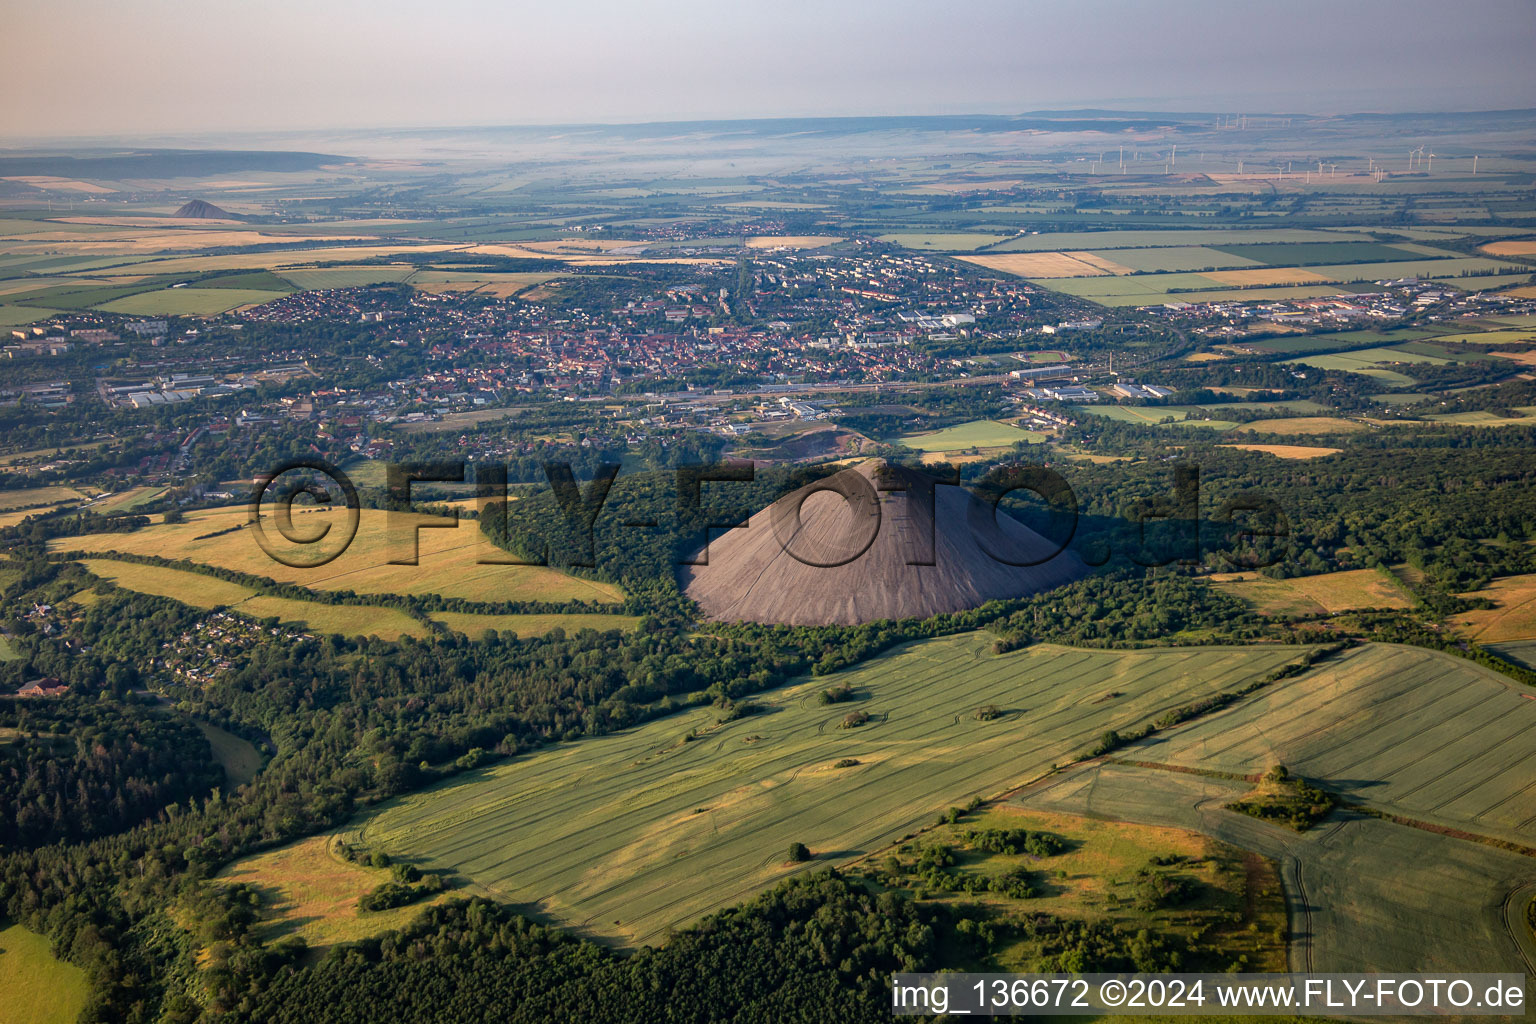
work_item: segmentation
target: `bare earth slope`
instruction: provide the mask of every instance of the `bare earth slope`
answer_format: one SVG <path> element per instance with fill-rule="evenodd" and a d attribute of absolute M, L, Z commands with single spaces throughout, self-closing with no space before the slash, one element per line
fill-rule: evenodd
<path fill-rule="evenodd" d="M 998 515 L 963 487 L 934 485 L 931 477 L 873 460 L 788 495 L 751 517 L 746 527 L 728 531 L 694 559 L 709 563 L 684 569 L 682 585 L 709 618 L 803 625 L 848 624 L 933 615 L 976 607 L 989 600 L 1020 597 L 1058 586 L 1087 572 L 1072 552 L 1052 554 L 1058 545 L 1005 515 Z"/>

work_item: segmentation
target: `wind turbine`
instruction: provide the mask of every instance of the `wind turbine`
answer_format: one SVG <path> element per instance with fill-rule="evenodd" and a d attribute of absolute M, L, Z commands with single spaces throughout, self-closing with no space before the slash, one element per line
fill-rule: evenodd
<path fill-rule="evenodd" d="M 1428 158 L 1427 173 L 1432 174 L 1432 165 L 1435 154 L 1431 150 L 1428 154 Z"/>
<path fill-rule="evenodd" d="M 1475 176 L 1477 173 L 1477 168 L 1478 156 L 1475 154 L 1474 159 L 1472 174 Z"/>

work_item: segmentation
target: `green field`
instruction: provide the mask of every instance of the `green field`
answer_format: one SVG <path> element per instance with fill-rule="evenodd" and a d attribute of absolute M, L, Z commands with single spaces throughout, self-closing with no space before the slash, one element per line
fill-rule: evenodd
<path fill-rule="evenodd" d="M 1407 259 L 1419 259 L 1426 254 L 1408 248 L 1369 242 L 1346 242 L 1333 241 L 1285 244 L 1223 245 L 1220 251 L 1235 256 L 1239 256 L 1259 264 L 1274 266 L 1299 266 L 1319 264 L 1372 261 L 1385 262 Z M 1458 254 L 1445 251 L 1444 256 L 1452 257 Z"/>
<path fill-rule="evenodd" d="M 995 247 L 992 251 L 1042 251 L 1063 249 L 1082 250 L 1184 246 L 1225 247 L 1233 245 L 1310 242 L 1373 241 L 1368 235 L 1316 229 L 1283 228 L 1209 228 L 1205 229 L 1129 230 L 1063 232 L 1024 236 Z"/>
<path fill-rule="evenodd" d="M 1446 283 L 1455 285 L 1457 276 L 1468 271 L 1481 273 L 1508 268 L 1510 263 L 1479 257 L 1465 257 L 1446 259 L 1415 259 L 1393 262 L 1314 266 L 1307 269 L 1342 282 L 1367 281 L 1413 277 L 1429 279 L 1450 279 Z"/>
<path fill-rule="evenodd" d="M 0 1024 L 73 1024 L 84 1009 L 89 989 L 88 977 L 82 969 L 54 958 L 47 938 L 17 925 L 0 928 Z"/>
<path fill-rule="evenodd" d="M 878 240 L 893 243 L 915 250 L 954 251 L 970 251 L 1005 240 L 1010 236 L 997 234 L 959 233 L 899 232 L 880 236 Z"/>
<path fill-rule="evenodd" d="M 419 531 L 419 565 L 391 564 L 391 559 L 408 554 L 413 525 L 426 522 L 443 523 L 443 518 L 400 513 L 391 522 L 391 512 L 362 508 L 356 537 L 339 557 L 317 568 L 293 568 L 269 558 L 249 527 L 221 533 L 248 520 L 248 510 L 243 507 L 190 512 L 182 524 L 159 524 L 130 533 L 92 535 L 55 541 L 54 550 L 141 554 L 192 561 L 324 590 L 348 590 L 361 594 L 406 594 L 433 593 L 479 601 L 593 601 L 616 604 L 624 599 L 620 589 L 610 584 L 584 579 L 544 567 L 483 564 L 481 560 L 507 556 L 487 540 L 473 521 L 462 521 L 457 528 Z M 340 536 L 342 513 L 295 511 L 295 530 L 318 532 L 334 515 Z M 283 544 L 285 553 L 308 556 L 312 550 Z M 276 544 L 282 541 L 275 529 L 268 529 Z M 199 539 L 210 532 L 220 536 Z"/>
<path fill-rule="evenodd" d="M 424 636 L 425 625 L 394 607 L 326 604 L 261 594 L 245 585 L 194 572 L 160 566 L 97 558 L 80 560 L 88 571 L 125 589 L 172 599 L 199 608 L 227 607 L 236 612 L 259 619 L 274 617 L 309 631 L 357 636 L 375 635 L 385 639 L 397 639 L 403 635 Z"/>
<path fill-rule="evenodd" d="M 1410 818 L 1536 847 L 1536 806 L 1529 797 L 1536 786 L 1536 706 L 1512 680 L 1461 658 L 1419 648 L 1369 643 L 1303 675 L 1285 681 L 1223 711 L 1127 748 L 1124 757 L 1241 774 L 1260 772 L 1277 763 L 1363 804 Z"/>
<path fill-rule="evenodd" d="M 1454 362 L 1455 358 L 1431 354 L 1435 351 L 1444 352 L 1429 346 L 1427 350 L 1414 351 L 1405 346 L 1396 346 L 1352 350 L 1347 352 L 1305 356 L 1285 361 L 1289 364 L 1299 364 L 1327 370 L 1338 370 L 1370 376 L 1396 386 L 1411 387 L 1417 382 L 1414 378 L 1392 367 L 1407 364 L 1443 365 Z"/>
<path fill-rule="evenodd" d="M 321 268 L 310 269 L 282 270 L 280 276 L 299 288 L 315 290 L 360 287 L 372 284 L 404 282 L 418 271 L 415 265 L 384 265 L 382 266 Z"/>
<path fill-rule="evenodd" d="M 200 288 L 188 287 L 145 292 L 100 305 L 102 311 L 130 315 L 177 315 L 200 316 L 216 315 L 238 307 L 263 303 L 282 297 L 284 293 L 230 288 Z"/>
<path fill-rule="evenodd" d="M 56 309 L 14 305 L 0 305 L 0 327 L 17 327 L 46 319 L 59 313 Z"/>
<path fill-rule="evenodd" d="M 0 491 L 0 510 L 22 509 L 57 504 L 68 501 L 85 499 L 85 495 L 71 487 L 59 485 L 25 489 Z"/>
<path fill-rule="evenodd" d="M 1100 250 L 1091 254 L 1139 272 L 1161 272 L 1194 271 L 1205 269 L 1227 269 L 1262 266 L 1261 261 L 1244 257 L 1225 250 L 1199 246 L 1169 246 L 1156 248 Z"/>
<path fill-rule="evenodd" d="M 1019 441 L 1038 442 L 1044 439 L 1045 435 L 993 420 L 977 420 L 954 426 L 935 432 L 904 435 L 897 440 L 905 446 L 922 452 L 948 452 L 979 448 L 1007 447 Z"/>
<path fill-rule="evenodd" d="M 1487 410 L 1430 415 L 1424 418 L 1432 422 L 1481 427 L 1504 426 L 1528 426 L 1536 421 L 1536 406 L 1514 406 L 1511 410 L 1519 414 L 1516 418 L 1506 417 Z"/>
<path fill-rule="evenodd" d="M 933 819 L 935 812 L 975 795 L 995 796 L 1081 753 L 1107 728 L 1125 729 L 1213 693 L 1238 688 L 1303 655 L 1303 647 L 1196 648 L 1111 652 L 1043 645 L 995 656 L 987 635 L 972 633 L 908 645 L 860 668 L 787 687 L 756 699 L 761 711 L 722 724 L 718 707 L 696 709 L 616 734 L 561 744 L 394 801 L 358 822 L 357 835 L 367 845 L 465 875 L 485 891 L 518 904 L 533 904 L 581 932 L 633 943 L 656 943 L 672 928 L 743 899 L 789 875 L 870 853 Z M 852 688 L 856 699 L 826 707 L 818 700 L 823 688 L 842 681 Z M 806 864 L 784 862 L 791 841 L 805 842 L 816 856 Z M 851 711 L 869 716 L 863 726 L 841 727 Z M 987 722 L 975 716 L 987 704 L 1003 712 Z M 860 762 L 854 767 L 834 767 L 846 757 Z"/>
<path fill-rule="evenodd" d="M 1228 286 L 1210 278 L 1191 273 L 1167 273 L 1163 274 L 1044 279 L 1030 278 L 1032 284 L 1112 307 L 1151 305 L 1178 302 L 1194 303 L 1216 301 L 1256 302 L 1275 299 L 1320 297 L 1338 294 L 1340 289 L 1332 284 L 1299 284 L 1240 288 Z"/>

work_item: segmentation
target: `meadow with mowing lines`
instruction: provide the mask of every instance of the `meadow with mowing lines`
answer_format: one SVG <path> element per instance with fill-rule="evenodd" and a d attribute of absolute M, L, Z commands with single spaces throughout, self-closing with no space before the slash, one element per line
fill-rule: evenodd
<path fill-rule="evenodd" d="M 1140 752 L 1133 744 L 1127 757 L 1076 766 L 1012 798 L 1023 809 L 1191 829 L 1280 863 L 1289 920 L 1288 969 L 1292 971 L 1420 971 L 1473 970 L 1529 971 L 1509 930 L 1502 904 L 1508 893 L 1530 879 L 1532 859 L 1501 849 L 1346 811 L 1336 811 L 1319 826 L 1302 833 L 1224 809 L 1252 788 L 1249 782 L 1161 770 L 1128 761 Z"/>
<path fill-rule="evenodd" d="M 1242 272 L 1218 272 L 1208 275 L 1185 273 L 1150 274 L 1114 277 L 1093 277 L 1054 279 L 1030 279 L 1032 283 L 1109 307 L 1153 305 L 1175 302 L 1195 303 L 1215 301 L 1258 301 L 1293 298 L 1311 298 L 1338 294 L 1339 287 L 1323 284 L 1287 284 L 1274 287 L 1240 287 L 1224 284 L 1213 274 Z M 1296 281 L 1306 274 L 1283 276 L 1284 281 Z"/>
<path fill-rule="evenodd" d="M 1463 596 L 1471 598 L 1483 598 L 1493 602 L 1495 607 L 1488 609 L 1476 609 L 1458 614 L 1451 623 L 1465 635 L 1479 643 L 1493 643 L 1536 640 L 1536 575 L 1521 575 L 1496 579 L 1483 589 Z"/>
<path fill-rule="evenodd" d="M 474 639 L 482 639 L 489 630 L 494 630 L 503 636 L 514 634 L 519 637 L 541 637 L 558 628 L 571 636 L 586 628 L 602 632 L 613 630 L 629 631 L 634 629 L 640 621 L 638 616 L 585 613 L 518 614 L 503 615 L 449 612 L 437 612 L 430 615 L 432 619 L 441 623 L 454 632 L 462 633 Z"/>
<path fill-rule="evenodd" d="M 28 930 L 19 924 L 0 928 L 0 1024 L 73 1024 L 84 1010 L 90 990 L 90 984 L 85 970 L 53 957 L 48 937 Z"/>
<path fill-rule="evenodd" d="M 1419 648 L 1373 643 L 1354 648 L 1303 674 L 1279 682 L 1223 710 L 1123 748 L 1117 757 L 1246 775 L 1261 773 L 1277 763 L 1351 800 L 1418 821 L 1528 846 L 1536 845 L 1536 701 L 1522 697 L 1532 692 L 1505 676 L 1453 655 Z"/>
<path fill-rule="evenodd" d="M 956 425 L 936 432 L 903 435 L 898 441 L 907 447 L 924 452 L 940 452 L 961 451 L 974 448 L 987 448 L 1006 447 L 1021 441 L 1040 442 L 1046 435 L 994 420 L 978 420 Z"/>
<path fill-rule="evenodd" d="M 284 296 L 283 292 L 261 291 L 230 288 L 204 288 L 186 287 L 144 292 L 108 302 L 99 307 L 102 311 L 131 315 L 170 315 L 203 316 L 215 315 L 243 306 L 262 304 Z"/>
<path fill-rule="evenodd" d="M 249 525 L 223 533 L 248 521 L 248 511 L 242 507 L 192 511 L 181 524 L 157 524 L 129 533 L 63 538 L 51 543 L 53 550 L 87 553 L 118 552 L 192 561 L 321 590 L 348 590 L 361 594 L 436 594 L 484 602 L 524 601 L 621 603 L 624 598 L 618 587 L 540 566 L 482 564 L 482 560 L 510 557 L 486 538 L 474 521 L 461 521 L 457 527 L 414 530 L 415 526 L 450 523 L 445 517 L 398 513 L 391 532 L 390 512 L 362 508 L 356 536 L 344 552 L 327 564 L 313 568 L 294 568 L 275 561 L 262 549 Z M 338 538 L 345 525 L 345 512 L 307 511 L 295 509 L 295 530 L 312 537 L 334 520 Z M 313 556 L 314 549 L 286 543 L 274 527 L 267 530 L 275 551 L 293 559 Z M 418 565 L 391 564 L 391 560 L 409 556 L 412 533 L 419 537 Z"/>
<path fill-rule="evenodd" d="M 1221 573 L 1209 577 L 1211 584 L 1218 589 L 1249 604 L 1264 615 L 1279 617 L 1328 615 L 1356 609 L 1405 609 L 1413 607 L 1414 599 L 1389 572 L 1373 569 L 1361 569 L 1276 580 L 1256 572 Z"/>
<path fill-rule="evenodd" d="M 357 908 L 357 900 L 393 877 L 388 869 L 360 865 L 344 859 L 335 847 L 335 837 L 316 836 L 239 860 L 216 875 L 215 882 L 230 884 L 243 883 L 256 887 L 264 896 L 258 932 L 265 942 L 293 936 L 304 939 L 312 949 L 350 942 L 404 927 L 425 907 L 455 897 L 451 890 L 410 905 L 365 913 Z"/>
<path fill-rule="evenodd" d="M 142 486 L 111 494 L 92 502 L 90 509 L 99 514 L 106 515 L 115 513 L 130 512 L 142 505 L 155 501 L 167 492 L 168 487 Z"/>
<path fill-rule="evenodd" d="M 1250 403 L 1215 403 L 1207 405 L 1099 405 L 1074 407 L 1081 414 L 1100 416 L 1121 422 L 1149 425 L 1216 427 L 1230 429 L 1238 425 L 1236 421 L 1221 419 L 1222 413 L 1286 411 L 1300 413 L 1315 413 L 1328 411 L 1324 406 L 1308 399 Z M 1173 424 L 1164 423 L 1171 418 Z"/>
<path fill-rule="evenodd" d="M 1419 363 L 1433 365 L 1444 365 L 1456 360 L 1449 357 L 1411 350 L 1405 345 L 1369 348 L 1329 354 L 1309 355 L 1284 361 L 1288 364 L 1311 366 L 1315 368 L 1362 372 L 1368 369 L 1384 369 L 1393 365 Z"/>
<path fill-rule="evenodd" d="M 398 609 L 380 606 L 324 604 L 262 594 L 245 585 L 185 570 L 107 559 L 80 559 L 80 564 L 93 574 L 127 590 L 169 598 L 201 609 L 225 606 L 238 613 L 260 619 L 275 617 L 288 624 L 319 633 L 337 633 L 350 636 L 374 635 L 387 640 L 426 635 L 426 626 Z"/>
<path fill-rule="evenodd" d="M 628 943 L 656 943 L 672 928 L 742 900 L 792 874 L 871 853 L 928 823 L 946 806 L 1004 792 L 1085 751 L 1106 729 L 1127 729 L 1206 696 L 1239 688 L 1306 654 L 1302 647 L 1190 648 L 1115 652 L 1042 645 L 997 656 L 986 634 L 971 633 L 908 644 L 859 668 L 789 686 L 752 699 L 757 711 L 724 723 L 716 707 L 698 708 L 619 733 L 560 744 L 390 802 L 357 822 L 355 838 L 369 846 L 467 876 L 483 892 L 551 914 L 580 932 Z M 821 691 L 840 682 L 850 686 L 854 699 L 824 706 Z M 813 851 L 809 862 L 785 863 L 785 848 L 798 840 Z M 988 704 L 1002 712 L 986 721 L 976 715 Z"/>

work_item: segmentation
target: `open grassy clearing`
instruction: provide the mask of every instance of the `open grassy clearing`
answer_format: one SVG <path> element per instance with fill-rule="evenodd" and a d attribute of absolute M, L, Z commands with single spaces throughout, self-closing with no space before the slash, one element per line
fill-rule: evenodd
<path fill-rule="evenodd" d="M 73 1024 L 85 1008 L 90 988 L 85 970 L 53 957 L 48 939 L 19 925 L 11 925 L 0 930 L 0 1024 Z"/>
<path fill-rule="evenodd" d="M 1285 680 L 1215 714 L 1136 743 L 1119 752 L 1125 758 L 1242 774 L 1259 774 L 1277 763 L 1352 800 L 1415 820 L 1525 845 L 1536 845 L 1536 703 L 1522 698 L 1525 691 L 1509 678 L 1455 656 L 1413 647 L 1368 643 L 1302 675 Z"/>
<path fill-rule="evenodd" d="M 489 630 L 494 630 L 503 635 L 514 633 L 519 637 L 542 637 L 558 627 L 571 636 L 586 628 L 601 631 L 615 630 L 632 631 L 640 621 L 638 616 L 575 613 L 494 615 L 469 613 L 437 612 L 430 617 L 456 632 L 463 633 L 474 639 L 482 639 Z"/>
<path fill-rule="evenodd" d="M 379 606 L 325 604 L 260 594 L 244 585 L 185 570 L 107 559 L 80 559 L 86 570 L 127 590 L 169 598 L 201 609 L 221 606 L 258 619 L 273 617 L 310 631 L 355 636 L 374 635 L 389 641 L 405 635 L 423 636 L 426 626 L 397 609 Z"/>
<path fill-rule="evenodd" d="M 924 893 L 924 898 L 983 908 L 1002 920 L 1044 914 L 1066 919 L 1110 921 L 1132 934 L 1142 929 L 1181 936 L 1219 947 L 1231 959 L 1246 955 L 1250 971 L 1284 971 L 1286 962 L 1286 908 L 1276 864 L 1190 830 L 1101 820 L 1081 815 L 1029 809 L 1008 801 L 959 822 L 930 829 L 916 842 L 922 847 L 943 843 L 956 851 L 955 872 L 1001 878 L 1022 870 L 1038 892 L 1022 901 L 992 891 L 958 894 Z M 1066 840 L 1067 850 L 1050 856 L 1010 855 L 966 848 L 965 834 L 971 830 L 1022 830 L 1052 834 Z M 1156 861 L 1173 867 L 1165 869 L 1195 886 L 1193 898 L 1169 909 L 1145 909 L 1137 905 L 1138 873 Z M 998 969 L 1012 971 L 1037 970 L 1041 959 L 1037 941 L 1021 940 L 995 951 Z M 877 854 L 868 864 L 879 867 L 886 858 Z"/>
<path fill-rule="evenodd" d="M 408 557 L 414 525 L 448 522 L 444 517 L 396 513 L 397 536 L 391 537 L 389 512 L 362 508 L 356 535 L 348 549 L 328 564 L 313 568 L 293 568 L 273 560 L 263 551 L 249 526 L 202 540 L 199 536 L 236 527 L 249 519 L 246 507 L 192 511 L 181 524 L 159 524 L 126 534 L 102 534 L 58 540 L 53 548 L 88 553 L 116 551 L 192 561 L 324 590 L 349 590 L 361 594 L 408 594 L 433 593 L 479 601 L 596 601 L 616 604 L 624 599 L 618 587 L 539 566 L 481 564 L 481 560 L 509 556 L 489 542 L 473 521 L 461 521 L 457 528 L 422 529 L 419 533 L 419 565 L 390 565 L 391 558 Z M 334 519 L 338 546 L 346 514 L 327 511 L 302 512 L 295 508 L 295 530 L 312 537 Z M 313 549 L 286 543 L 273 525 L 267 532 L 278 552 L 295 558 L 313 556 Z"/>
<path fill-rule="evenodd" d="M 1287 460 L 1305 460 L 1323 457 L 1339 453 L 1342 449 L 1322 446 L 1251 444 L 1226 444 L 1218 446 L 1268 454 Z"/>
<path fill-rule="evenodd" d="M 1503 850 L 1348 812 L 1337 812 L 1320 826 L 1302 833 L 1223 809 L 1252 787 L 1246 782 L 1141 767 L 1119 759 L 1076 766 L 1013 798 L 1024 809 L 1192 829 L 1280 863 L 1290 926 L 1289 971 L 1367 971 L 1528 970 L 1504 920 L 1502 903 L 1507 893 L 1531 878 L 1531 859 Z"/>
<path fill-rule="evenodd" d="M 262 766 L 262 756 L 250 742 L 213 724 L 194 718 L 193 723 L 208 741 L 214 758 L 223 768 L 231 786 L 239 786 L 251 782 Z"/>
<path fill-rule="evenodd" d="M 993 656 L 987 636 L 973 633 L 911 644 L 855 670 L 794 685 L 755 699 L 761 711 L 721 724 L 719 708 L 697 709 L 617 734 L 561 744 L 391 802 L 357 825 L 362 842 L 435 868 L 453 869 L 498 897 L 537 908 L 586 933 L 633 943 L 653 942 L 699 915 L 737 902 L 791 874 L 870 853 L 929 821 L 936 811 L 974 795 L 995 795 L 1080 752 L 1107 728 L 1124 729 L 1207 695 L 1237 688 L 1302 655 L 1301 647 L 1205 648 L 1111 652 L 1044 646 Z M 856 699 L 824 707 L 818 695 L 837 682 L 850 685 Z M 783 862 L 790 841 L 805 842 L 816 856 L 805 864 Z M 990 721 L 977 720 L 976 710 L 990 704 L 1004 712 Z M 869 717 L 856 728 L 841 727 L 852 711 Z M 835 768 L 846 757 L 859 765 Z"/>
<path fill-rule="evenodd" d="M 115 300 L 99 307 L 102 311 L 131 315 L 178 315 L 199 316 L 216 315 L 242 306 L 262 304 L 281 297 L 286 293 L 228 288 L 204 288 L 188 287 L 146 292 Z"/>
<path fill-rule="evenodd" d="M 1231 429 L 1239 424 L 1235 421 L 1220 418 L 1224 412 L 1286 411 L 1300 413 L 1326 412 L 1326 407 L 1310 400 L 1290 400 L 1264 403 L 1216 403 L 1202 406 L 1192 405 L 1099 405 L 1074 407 L 1078 413 L 1098 416 L 1122 422 L 1150 425 L 1191 426 L 1220 429 Z"/>
<path fill-rule="evenodd" d="M 1262 614 L 1277 617 L 1329 615 L 1356 609 L 1405 609 L 1414 606 L 1413 598 L 1386 572 L 1373 569 L 1363 569 L 1276 580 L 1256 572 L 1223 573 L 1210 576 L 1210 582 L 1219 590 L 1245 601 Z"/>
<path fill-rule="evenodd" d="M 1461 613 L 1452 620 L 1452 624 L 1468 637 L 1480 643 L 1493 643 L 1536 640 L 1536 575 L 1521 575 L 1497 579 L 1483 589 L 1463 596 L 1488 599 L 1497 606 L 1491 609 L 1479 609 Z"/>
<path fill-rule="evenodd" d="M 293 935 L 304 939 L 313 949 L 361 939 L 405 926 L 426 906 L 453 898 L 451 890 L 407 906 L 365 913 L 357 908 L 358 899 L 393 877 L 388 869 L 367 867 L 346 860 L 335 850 L 335 837 L 317 836 L 239 860 L 216 875 L 217 882 L 250 884 L 263 895 L 262 924 L 257 927 L 262 938 L 270 942 Z"/>
<path fill-rule="evenodd" d="M 941 452 L 962 451 L 973 448 L 985 448 L 1006 447 L 1020 441 L 1039 442 L 1046 435 L 994 420 L 978 420 L 956 425 L 936 432 L 905 435 L 898 439 L 901 444 L 922 452 Z"/>

